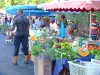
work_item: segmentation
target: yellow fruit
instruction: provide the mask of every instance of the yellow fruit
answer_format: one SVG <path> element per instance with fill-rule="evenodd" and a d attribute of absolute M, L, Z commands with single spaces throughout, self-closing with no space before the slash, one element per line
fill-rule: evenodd
<path fill-rule="evenodd" d="M 84 56 L 84 57 L 89 55 L 89 51 L 83 52 L 85 51 L 79 50 L 78 49 L 78 53 L 80 56 Z"/>
<path fill-rule="evenodd" d="M 33 41 L 39 40 L 36 38 L 38 37 L 33 36 L 32 36 L 29 38 Z"/>

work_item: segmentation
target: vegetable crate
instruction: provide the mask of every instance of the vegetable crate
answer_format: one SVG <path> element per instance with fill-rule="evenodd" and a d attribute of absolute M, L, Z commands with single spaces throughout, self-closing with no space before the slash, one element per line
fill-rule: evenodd
<path fill-rule="evenodd" d="M 100 75 L 100 66 L 99 66 L 96 64 L 89 62 L 83 62 L 79 64 L 74 63 L 71 61 L 67 62 L 69 63 L 70 75 Z"/>

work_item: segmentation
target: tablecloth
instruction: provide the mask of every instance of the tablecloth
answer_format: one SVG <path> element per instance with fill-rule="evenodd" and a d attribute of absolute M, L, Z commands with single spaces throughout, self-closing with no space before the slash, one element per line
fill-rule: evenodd
<path fill-rule="evenodd" d="M 53 75 L 58 75 L 61 70 L 63 69 L 63 65 L 65 65 L 66 68 L 69 69 L 69 66 L 68 61 L 70 61 L 65 58 L 62 59 L 60 59 L 56 60 L 54 71 Z M 94 56 L 90 55 L 86 57 L 84 57 L 76 58 L 81 60 L 84 61 L 91 61 L 91 58 L 94 58 Z"/>

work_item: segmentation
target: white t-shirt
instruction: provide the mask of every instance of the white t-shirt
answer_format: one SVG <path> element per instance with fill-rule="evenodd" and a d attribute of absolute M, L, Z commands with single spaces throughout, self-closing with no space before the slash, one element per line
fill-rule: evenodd
<path fill-rule="evenodd" d="M 35 20 L 35 24 L 37 27 L 41 27 L 42 21 L 38 19 Z"/>
<path fill-rule="evenodd" d="M 50 30 L 54 30 L 58 32 L 58 27 L 56 23 L 52 23 L 54 24 L 50 23 Z"/>

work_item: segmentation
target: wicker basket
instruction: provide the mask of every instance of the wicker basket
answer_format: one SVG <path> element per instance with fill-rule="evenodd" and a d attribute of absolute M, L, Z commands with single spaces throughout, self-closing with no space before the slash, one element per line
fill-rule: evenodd
<path fill-rule="evenodd" d="M 100 60 L 92 59 L 91 58 L 91 62 L 99 65 L 100 67 Z"/>
<path fill-rule="evenodd" d="M 67 62 L 69 63 L 70 73 L 70 75 L 100 75 L 100 66 L 99 66 L 96 64 L 94 64 L 90 62 L 83 62 L 80 64 L 73 63 L 72 61 Z"/>

